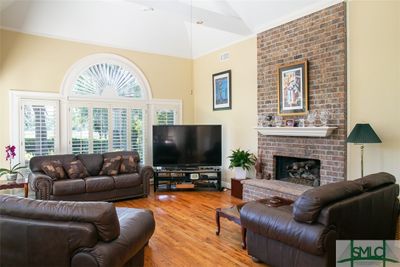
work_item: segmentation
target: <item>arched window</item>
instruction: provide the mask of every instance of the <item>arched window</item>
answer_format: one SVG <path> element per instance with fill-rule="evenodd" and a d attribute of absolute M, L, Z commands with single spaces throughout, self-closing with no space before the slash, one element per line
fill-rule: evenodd
<path fill-rule="evenodd" d="M 134 64 L 130 61 L 122 57 L 112 54 L 96 54 L 84 58 L 75 63 L 68 71 L 63 83 L 62 91 L 65 96 L 72 97 L 84 97 L 110 99 L 121 99 L 142 100 L 151 99 L 151 92 L 149 84 L 141 70 Z"/>
<path fill-rule="evenodd" d="M 81 59 L 71 66 L 67 72 L 61 86 L 61 93 L 48 93 L 17 91 L 12 91 L 11 96 L 12 108 L 21 112 L 14 114 L 11 123 L 11 139 L 13 144 L 20 144 L 20 162 L 28 162 L 32 156 L 65 153 L 102 153 L 110 151 L 127 150 L 136 150 L 140 155 L 142 161 L 151 164 L 151 143 L 150 129 L 153 124 L 176 124 L 182 121 L 182 100 L 173 99 L 153 99 L 150 86 L 145 76 L 139 68 L 129 60 L 114 54 L 95 54 Z"/>
<path fill-rule="evenodd" d="M 76 154 L 83 153 L 103 153 L 108 151 L 129 150 L 137 150 L 143 160 L 145 157 L 145 139 L 147 120 L 146 112 L 148 108 L 146 102 L 151 94 L 148 83 L 142 72 L 131 62 L 119 56 L 107 54 L 97 54 L 82 59 L 72 66 L 65 79 L 63 91 L 68 100 L 68 152 Z"/>
<path fill-rule="evenodd" d="M 73 95 L 88 96 L 118 97 L 123 97 L 135 99 L 142 99 L 142 88 L 138 81 L 135 74 L 124 68 L 118 65 L 106 63 L 100 63 L 91 66 L 80 74 L 72 88 Z"/>

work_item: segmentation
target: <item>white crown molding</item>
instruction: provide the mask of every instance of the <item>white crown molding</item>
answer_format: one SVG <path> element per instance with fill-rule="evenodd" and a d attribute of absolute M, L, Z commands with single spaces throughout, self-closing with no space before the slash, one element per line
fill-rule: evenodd
<path fill-rule="evenodd" d="M 85 40 L 77 38 L 73 38 L 63 37 L 53 34 L 49 34 L 41 33 L 33 31 L 28 31 L 12 28 L 14 27 L 7 27 L 0 25 L 0 29 L 30 35 L 59 40 L 77 43 L 89 45 L 99 46 L 104 48 L 108 48 L 126 50 L 131 52 L 151 54 L 152 55 L 157 55 L 176 58 L 183 59 L 191 60 L 191 57 L 186 57 L 181 55 L 173 54 L 166 54 L 152 51 L 144 49 L 138 50 L 123 46 L 114 45 L 110 43 L 97 42 Z"/>
<path fill-rule="evenodd" d="M 255 28 L 255 31 L 257 34 L 273 28 L 282 25 L 300 18 L 311 14 L 324 9 L 330 7 L 339 3 L 346 2 L 343 0 L 328 0 L 326 1 L 320 1 L 314 4 L 308 6 L 297 11 L 293 12 L 270 23 Z"/>

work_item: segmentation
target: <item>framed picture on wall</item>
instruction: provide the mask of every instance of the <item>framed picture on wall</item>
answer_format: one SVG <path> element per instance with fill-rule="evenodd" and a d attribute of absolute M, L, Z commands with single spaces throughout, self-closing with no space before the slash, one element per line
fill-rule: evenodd
<path fill-rule="evenodd" d="M 281 66 L 278 67 L 278 115 L 286 116 L 289 115 L 301 115 L 306 113 L 308 109 L 308 85 L 307 60 L 290 64 Z"/>
<path fill-rule="evenodd" d="M 212 75 L 213 85 L 213 110 L 222 110 L 231 109 L 231 105 L 232 101 L 231 96 L 231 70 L 228 70 L 223 72 L 217 73 Z"/>

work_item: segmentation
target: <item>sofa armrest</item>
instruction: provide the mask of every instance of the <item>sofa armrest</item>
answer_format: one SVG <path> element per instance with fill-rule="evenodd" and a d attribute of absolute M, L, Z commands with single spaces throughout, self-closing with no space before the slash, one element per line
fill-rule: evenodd
<path fill-rule="evenodd" d="M 150 166 L 144 166 L 141 164 L 139 164 L 138 171 L 140 175 L 140 176 L 143 180 L 144 193 L 147 195 L 149 195 L 150 191 L 150 179 L 153 178 L 154 174 L 154 171 L 152 167 Z"/>
<path fill-rule="evenodd" d="M 256 202 L 249 202 L 243 206 L 240 212 L 241 225 L 246 229 L 270 239 L 276 240 L 306 252 L 316 255 L 323 255 L 325 251 L 325 245 L 328 235 L 330 240 L 337 233 L 330 228 L 317 223 L 313 224 L 302 223 L 294 220 L 291 210 L 286 209 L 270 207 L 264 204 Z"/>
<path fill-rule="evenodd" d="M 155 222 L 153 214 L 150 210 L 144 210 L 128 208 L 117 208 L 117 211 L 121 230 L 118 238 L 110 242 L 98 242 L 93 248 L 83 248 L 76 253 L 72 259 L 71 266 L 83 266 L 87 267 L 94 266 L 104 267 L 111 266 L 122 266 L 138 253 L 148 242 L 155 230 Z"/>
<path fill-rule="evenodd" d="M 29 177 L 29 181 L 31 188 L 35 193 L 36 199 L 45 200 L 46 200 L 50 199 L 50 195 L 52 194 L 53 183 L 53 179 L 45 174 L 41 172 L 32 172 Z"/>

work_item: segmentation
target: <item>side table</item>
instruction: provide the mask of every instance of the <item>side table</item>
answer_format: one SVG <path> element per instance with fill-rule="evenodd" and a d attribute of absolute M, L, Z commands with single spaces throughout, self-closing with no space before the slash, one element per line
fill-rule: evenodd
<path fill-rule="evenodd" d="M 231 196 L 233 196 L 237 198 L 242 199 L 243 191 L 243 183 L 242 185 L 241 181 L 246 180 L 244 179 L 231 178 Z M 246 179 L 250 179 L 251 178 L 246 178 Z"/>
<path fill-rule="evenodd" d="M 216 235 L 220 235 L 220 218 L 222 217 L 234 222 L 239 225 L 241 225 L 240 218 L 240 210 L 248 201 L 228 208 L 216 208 L 216 222 L 217 226 Z M 263 199 L 257 200 L 255 201 L 266 205 L 272 207 L 278 207 L 292 204 L 293 200 L 282 198 L 283 197 L 274 196 L 274 197 Z M 241 226 L 242 242 L 242 248 L 246 250 L 246 228 L 242 227 Z"/>
<path fill-rule="evenodd" d="M 10 189 L 23 188 L 24 190 L 24 195 L 26 199 L 28 197 L 29 189 L 28 179 L 24 178 L 19 178 L 18 180 L 12 181 L 1 179 L 0 180 L 0 190 Z"/>

